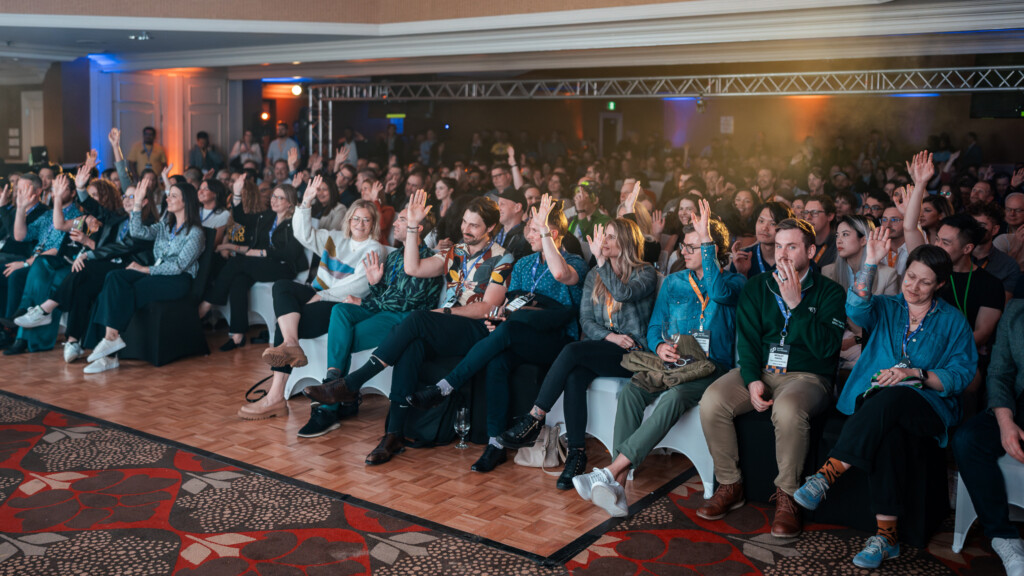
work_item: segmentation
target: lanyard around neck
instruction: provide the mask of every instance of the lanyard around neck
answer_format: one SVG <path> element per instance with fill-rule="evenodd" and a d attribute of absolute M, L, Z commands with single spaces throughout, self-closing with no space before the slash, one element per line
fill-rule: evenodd
<path fill-rule="evenodd" d="M 957 292 L 953 275 L 950 276 L 950 283 L 953 293 L 955 304 L 965 317 L 967 316 L 968 297 L 973 271 L 973 264 L 968 275 L 967 282 L 964 292 L 963 304 L 961 305 Z"/>
<path fill-rule="evenodd" d="M 700 325 L 700 330 L 704 331 L 705 316 L 704 312 L 710 299 L 703 295 L 697 283 L 693 277 L 692 271 L 687 277 L 694 292 L 701 304 Z M 787 318 L 787 324 L 788 322 L 788 316 Z"/>

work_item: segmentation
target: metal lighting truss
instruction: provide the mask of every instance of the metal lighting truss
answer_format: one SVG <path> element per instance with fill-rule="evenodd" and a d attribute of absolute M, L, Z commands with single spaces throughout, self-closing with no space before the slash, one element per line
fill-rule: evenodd
<path fill-rule="evenodd" d="M 856 95 L 1009 91 L 1024 89 L 1024 66 L 946 68 L 746 74 L 618 78 L 506 80 L 458 80 L 454 81 L 341 83 L 313 85 L 308 88 L 311 126 L 309 138 L 311 149 L 315 141 L 323 141 L 325 127 L 328 141 L 332 140 L 332 102 L 471 100 L 654 98 L 715 97 L 793 95 Z M 327 127 L 317 120 L 323 117 L 325 104 L 327 109 Z"/>

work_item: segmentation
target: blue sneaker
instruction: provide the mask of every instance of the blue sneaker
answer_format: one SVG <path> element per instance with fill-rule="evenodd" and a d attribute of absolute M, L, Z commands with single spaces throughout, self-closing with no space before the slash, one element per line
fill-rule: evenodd
<path fill-rule="evenodd" d="M 890 545 L 887 539 L 881 536 L 876 535 L 867 539 L 864 549 L 853 558 L 853 564 L 861 568 L 870 569 L 878 568 L 885 559 L 896 558 L 900 555 L 899 543 Z"/>
<path fill-rule="evenodd" d="M 828 490 L 830 486 L 822 473 L 817 473 L 806 479 L 805 484 L 796 491 L 793 496 L 797 503 L 804 508 L 808 510 L 815 510 L 825 498 Z"/>

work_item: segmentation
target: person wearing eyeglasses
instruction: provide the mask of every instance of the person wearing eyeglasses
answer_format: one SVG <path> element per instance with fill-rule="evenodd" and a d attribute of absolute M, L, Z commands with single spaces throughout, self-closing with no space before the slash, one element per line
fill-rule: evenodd
<path fill-rule="evenodd" d="M 801 217 L 813 226 L 815 233 L 815 242 L 816 249 L 812 261 L 820 268 L 834 262 L 837 256 L 835 229 L 836 208 L 833 200 L 828 196 L 808 198 Z"/>
<path fill-rule="evenodd" d="M 273 346 L 264 351 L 262 357 L 275 373 L 268 393 L 257 402 L 243 405 L 237 415 L 244 420 L 259 420 L 274 417 L 288 417 L 288 405 L 283 393 L 287 378 L 293 368 L 307 365 L 308 359 L 299 344 L 300 339 L 316 338 L 328 332 L 332 308 L 339 302 L 354 302 L 368 295 L 370 290 L 365 263 L 368 252 L 376 252 L 382 261 L 387 252 L 377 239 L 379 232 L 379 215 L 374 204 L 363 200 L 355 201 L 349 208 L 344 229 L 340 231 L 317 230 L 312 227 L 311 206 L 323 177 L 317 174 L 306 188 L 301 206 L 295 209 L 292 224 L 295 239 L 303 246 L 320 256 L 320 263 L 311 286 L 291 279 L 277 280 L 273 286 L 273 305 L 277 320 Z"/>
<path fill-rule="evenodd" d="M 865 249 L 870 233 L 876 229 L 872 220 L 864 216 L 853 215 L 842 217 L 837 227 L 837 244 L 838 260 L 822 268 L 822 275 L 838 283 L 844 290 L 848 290 L 864 264 L 867 253 Z M 840 369 L 850 369 L 860 356 L 864 331 L 848 317 L 846 330 L 843 336 Z M 895 270 L 885 264 L 883 258 L 883 263 L 878 264 L 871 293 L 883 295 L 895 295 L 899 289 L 899 278 Z M 889 229 L 884 226 L 879 229 Z"/>
<path fill-rule="evenodd" d="M 909 255 L 904 235 L 903 222 L 903 215 L 896 206 L 892 205 L 885 208 L 879 221 L 881 227 L 889 229 L 890 250 L 883 261 L 890 268 L 894 269 L 901 278 L 905 272 L 907 259 Z"/>
<path fill-rule="evenodd" d="M 1005 198 L 1005 211 L 1006 233 L 997 236 L 992 245 L 1015 259 L 1020 267 L 1024 270 L 1024 193 L 1018 192 L 1012 192 Z M 1024 168 L 1019 172 L 1024 179 Z"/>
<path fill-rule="evenodd" d="M 864 204 L 864 215 L 873 217 L 875 220 L 880 219 L 886 208 L 892 205 L 890 197 L 883 192 L 877 190 L 873 190 L 867 193 Z"/>
<path fill-rule="evenodd" d="M 698 215 L 685 228 L 680 248 L 686 268 L 668 276 L 661 287 L 646 334 L 646 345 L 667 364 L 675 364 L 681 361 L 675 345 L 664 341 L 663 331 L 673 334 L 693 334 L 702 347 L 706 344 L 708 357 L 715 365 L 715 371 L 706 377 L 678 384 L 661 392 L 652 392 L 632 384 L 625 385 L 619 393 L 614 428 L 612 462 L 607 468 L 595 468 L 593 472 L 574 477 L 572 484 L 583 499 L 591 501 L 615 518 L 629 514 L 624 487 L 630 469 L 636 469 L 685 412 L 696 407 L 708 386 L 734 366 L 735 349 L 736 307 L 746 279 L 740 274 L 727 271 L 729 239 L 728 230 L 722 222 L 711 218 L 710 206 L 706 200 L 700 200 Z M 644 419 L 645 408 L 661 397 L 649 418 Z M 567 395 L 566 408 L 571 404 Z"/>
<path fill-rule="evenodd" d="M 281 184 L 274 188 L 271 197 L 271 207 L 255 220 L 255 227 L 250 232 L 254 241 L 251 246 L 226 243 L 218 247 L 218 251 L 229 252 L 232 256 L 220 270 L 206 292 L 204 300 L 199 307 L 199 317 L 204 317 L 214 305 L 230 304 L 229 340 L 219 349 L 226 352 L 245 345 L 245 335 L 249 328 L 249 291 L 255 283 L 292 279 L 300 272 L 308 269 L 308 263 L 302 246 L 293 233 L 292 220 L 297 198 L 296 190 L 291 185 Z M 307 195 L 315 195 L 318 191 L 307 189 Z"/>

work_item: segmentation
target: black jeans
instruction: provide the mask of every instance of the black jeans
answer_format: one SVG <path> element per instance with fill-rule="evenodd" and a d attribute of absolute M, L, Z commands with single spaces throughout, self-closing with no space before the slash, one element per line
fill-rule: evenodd
<path fill-rule="evenodd" d="M 970 495 L 980 523 L 988 538 L 1016 538 L 1020 535 L 1009 519 L 1009 508 L 1005 480 L 997 462 L 1004 454 L 998 422 L 992 412 L 986 411 L 965 422 L 958 430 L 953 440 L 953 450 L 961 477 Z M 1014 420 L 1018 427 L 1024 427 L 1024 394 L 1017 398 Z"/>
<path fill-rule="evenodd" d="M 330 323 L 331 311 L 337 302 L 318 301 L 313 303 L 307 303 L 318 292 L 306 284 L 288 280 L 279 280 L 273 284 L 273 301 L 275 314 L 277 318 L 290 313 L 300 313 L 297 338 L 302 339 L 316 338 L 327 333 Z M 279 324 L 275 328 L 274 347 L 283 343 L 283 337 Z M 290 365 L 281 367 L 271 367 L 273 371 L 288 373 L 292 371 Z M 232 318 L 236 314 L 232 310 Z M 245 315 L 249 314 L 246 309 Z"/>
<path fill-rule="evenodd" d="M 920 393 L 906 386 L 894 386 L 881 389 L 863 401 L 859 399 L 854 414 L 846 421 L 830 456 L 862 469 L 868 473 L 872 507 L 874 514 L 900 516 L 902 512 L 901 495 L 905 493 L 906 462 L 906 444 L 910 438 L 928 438 L 942 435 L 946 429 L 944 423 Z"/>
<path fill-rule="evenodd" d="M 58 303 L 60 309 L 67 312 L 68 316 L 65 334 L 69 338 L 80 340 L 84 338 L 88 329 L 93 303 L 102 290 L 107 275 L 113 271 L 123 269 L 128 263 L 114 263 L 108 260 L 87 261 L 85 268 L 78 272 L 72 272 L 52 291 L 51 298 Z"/>
<path fill-rule="evenodd" d="M 120 332 L 126 329 L 136 310 L 152 302 L 177 300 L 185 297 L 188 293 L 193 280 L 192 276 L 186 273 L 174 275 L 151 275 L 132 270 L 115 270 L 106 276 L 102 290 L 98 296 L 97 307 L 93 322 L 105 327 L 113 328 Z"/>
<path fill-rule="evenodd" d="M 393 368 L 391 392 L 389 396 L 391 403 L 387 426 L 387 432 L 401 433 L 404 428 L 406 408 L 401 407 L 405 404 L 405 397 L 416 390 L 419 368 L 428 357 L 463 356 L 478 342 L 490 334 L 481 320 L 423 310 L 413 312 L 394 328 L 374 352 L 374 356 Z"/>
<path fill-rule="evenodd" d="M 205 301 L 215 305 L 230 304 L 230 319 L 229 332 L 233 334 L 243 334 L 249 329 L 249 291 L 256 282 L 269 282 L 287 279 L 294 275 L 288 264 L 261 257 L 236 256 L 228 260 L 206 292 Z"/>
<path fill-rule="evenodd" d="M 510 400 L 509 378 L 515 366 L 524 363 L 546 366 L 553 363 L 568 341 L 561 328 L 550 331 L 540 331 L 523 322 L 505 321 L 486 337 L 474 345 L 459 364 L 445 378 L 456 390 L 468 383 L 481 370 L 486 368 L 487 430 L 489 436 L 497 437 L 508 428 L 508 411 Z"/>
<path fill-rule="evenodd" d="M 535 403 L 537 407 L 546 412 L 550 410 L 560 396 L 564 391 L 563 407 L 565 418 L 567 439 L 570 448 L 585 448 L 585 434 L 588 421 L 588 411 L 586 394 L 591 382 L 597 377 L 631 377 L 632 373 L 621 367 L 621 360 L 628 351 L 621 347 L 605 340 L 591 340 L 571 343 L 564 347 L 552 365 L 543 383 Z"/>

